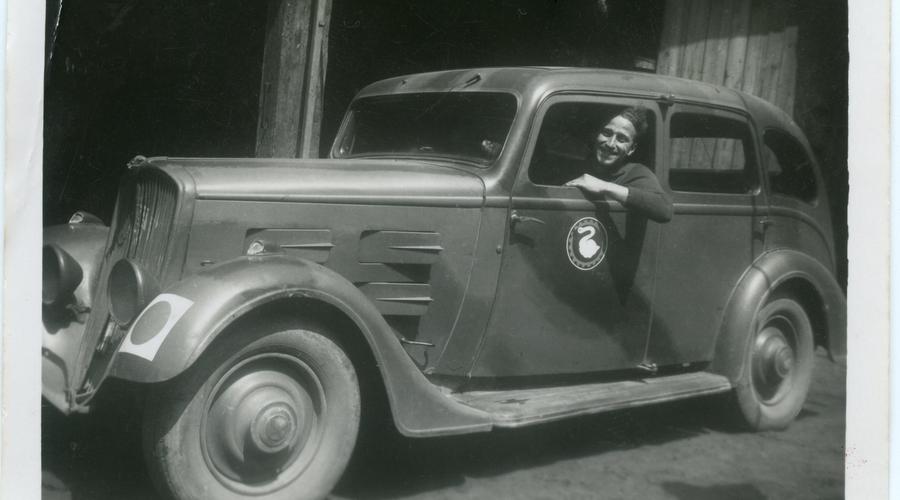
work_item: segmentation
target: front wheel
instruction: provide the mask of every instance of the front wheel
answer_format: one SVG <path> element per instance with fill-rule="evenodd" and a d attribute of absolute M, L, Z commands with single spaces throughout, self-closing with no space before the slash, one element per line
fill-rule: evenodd
<path fill-rule="evenodd" d="M 737 382 L 735 394 L 739 410 L 745 424 L 754 430 L 777 429 L 786 427 L 800 412 L 804 403 L 811 383 L 814 361 L 814 344 L 811 324 L 802 306 L 792 298 L 780 297 L 769 301 L 757 314 L 756 328 L 752 334 L 746 350 L 745 365 Z"/>
<path fill-rule="evenodd" d="M 337 344 L 327 336 L 312 329 L 293 329 L 265 335 L 234 331 L 213 345 L 194 366 L 174 380 L 157 388 L 148 399 L 144 425 L 145 449 L 153 478 L 176 499 L 238 499 L 255 498 L 278 499 L 314 499 L 326 496 L 344 471 L 355 443 L 360 417 L 360 399 L 357 379 L 351 362 Z"/>

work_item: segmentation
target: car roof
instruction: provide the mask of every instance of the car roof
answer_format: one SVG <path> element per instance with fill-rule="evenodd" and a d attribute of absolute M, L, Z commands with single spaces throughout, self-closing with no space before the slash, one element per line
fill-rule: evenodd
<path fill-rule="evenodd" d="M 526 96 L 545 89 L 555 90 L 568 88 L 593 89 L 631 94 L 662 96 L 672 95 L 676 99 L 698 101 L 731 107 L 744 108 L 742 100 L 735 90 L 698 81 L 648 73 L 591 68 L 543 67 L 507 67 L 503 68 L 484 68 L 462 69 L 399 76 L 373 83 L 362 90 L 360 96 L 415 92 L 444 92 L 454 90 L 474 90 L 511 92 Z"/>
<path fill-rule="evenodd" d="M 400 76 L 375 82 L 362 89 L 357 97 L 403 93 L 465 91 L 484 91 L 509 92 L 535 102 L 551 91 L 580 90 L 593 90 L 616 94 L 658 98 L 665 98 L 748 111 L 767 124 L 778 124 L 793 131 L 799 130 L 787 114 L 769 102 L 731 88 L 699 81 L 651 73 L 594 68 L 552 67 L 532 66 L 458 69 Z"/>

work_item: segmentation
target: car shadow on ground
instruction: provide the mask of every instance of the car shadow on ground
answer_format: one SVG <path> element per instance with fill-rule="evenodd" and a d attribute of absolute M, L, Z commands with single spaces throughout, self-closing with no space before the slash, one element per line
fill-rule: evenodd
<path fill-rule="evenodd" d="M 141 450 L 140 423 L 134 412 L 118 408 L 104 409 L 96 414 L 64 416 L 45 402 L 42 408 L 42 498 L 46 500 L 109 499 L 149 500 L 158 498 L 147 474 Z"/>
<path fill-rule="evenodd" d="M 382 499 L 407 496 L 455 487 L 463 487 L 467 477 L 490 477 L 573 459 L 646 446 L 651 446 L 712 432 L 739 432 L 738 428 L 720 424 L 729 413 L 720 396 L 703 398 L 568 420 L 519 429 L 499 430 L 482 434 L 421 439 L 404 438 L 393 431 L 371 432 L 361 438 L 350 466 L 335 491 L 336 495 L 343 498 Z"/>
<path fill-rule="evenodd" d="M 335 497 L 383 499 L 424 493 L 462 486 L 467 477 L 491 477 L 565 460 L 662 443 L 721 430 L 714 425 L 723 418 L 722 398 L 709 397 L 568 420 L 526 428 L 471 435 L 416 439 L 402 437 L 385 421 L 369 427 L 359 441 L 350 466 L 335 491 Z M 123 499 L 149 500 L 158 498 L 145 467 L 141 450 L 140 421 L 135 412 L 124 405 L 103 408 L 90 415 L 63 415 L 48 405 L 42 411 L 42 451 L 45 499 L 102 500 Z"/>
<path fill-rule="evenodd" d="M 676 499 L 681 500 L 719 500 L 723 499 L 736 500 L 767 500 L 767 498 L 756 486 L 749 484 L 719 485 L 709 486 L 696 486 L 680 482 L 663 482 L 661 485 L 664 491 Z"/>

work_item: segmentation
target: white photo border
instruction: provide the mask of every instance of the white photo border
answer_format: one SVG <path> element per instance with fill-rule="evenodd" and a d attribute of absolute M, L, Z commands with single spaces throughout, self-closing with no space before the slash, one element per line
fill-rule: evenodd
<path fill-rule="evenodd" d="M 891 186 L 890 150 L 900 153 L 897 131 L 900 127 L 900 112 L 890 106 L 891 75 L 900 76 L 900 70 L 891 70 L 890 40 L 900 40 L 891 34 L 891 19 L 898 0 L 855 0 L 849 7 L 850 66 L 849 163 L 850 192 L 848 213 L 849 241 L 847 421 L 846 448 L 846 499 L 900 498 L 900 464 L 889 465 L 888 450 L 900 451 L 896 437 L 889 443 L 889 423 L 900 424 L 900 405 L 889 406 L 889 381 L 900 382 L 900 371 L 889 364 L 889 352 L 900 356 L 900 345 L 889 343 L 889 306 L 900 307 L 900 298 L 891 298 L 890 284 L 900 282 L 900 260 L 891 257 L 890 242 L 900 234 L 900 210 L 894 207 L 891 221 L 890 196 L 900 206 L 900 186 Z M 5 96 L 1 114 L 4 140 L 2 147 L 4 182 L 2 213 L 5 225 L 0 240 L 4 243 L 2 309 L 3 336 L 0 345 L 0 438 L 0 498 L 28 499 L 41 497 L 40 439 L 40 335 L 39 268 L 41 209 L 44 2 L 32 0 L 0 0 L 0 33 L 7 46 L 0 59 L 5 78 L 0 84 Z M 893 88 L 900 90 L 899 78 L 894 78 Z M 889 492 L 889 470 L 894 473 Z M 891 262 L 895 263 L 891 273 L 886 272 Z"/>

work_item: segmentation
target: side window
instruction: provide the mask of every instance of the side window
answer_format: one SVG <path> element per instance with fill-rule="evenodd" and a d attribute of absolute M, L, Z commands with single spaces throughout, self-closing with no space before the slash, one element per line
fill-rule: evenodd
<path fill-rule="evenodd" d="M 764 153 L 766 160 L 767 174 L 772 192 L 796 198 L 808 202 L 816 198 L 817 188 L 811 161 L 802 145 L 788 134 L 777 130 L 767 130 L 764 136 Z"/>
<path fill-rule="evenodd" d="M 754 191 L 758 185 L 750 130 L 747 123 L 739 120 L 698 113 L 676 113 L 670 121 L 669 184 L 673 191 L 716 193 L 745 194 Z"/>
<path fill-rule="evenodd" d="M 541 185 L 561 185 L 585 172 L 591 165 L 590 161 L 594 154 L 594 144 L 598 131 L 611 119 L 618 115 L 626 106 L 595 103 L 561 102 L 552 105 L 544 115 L 529 167 L 528 174 L 531 183 Z M 644 137 L 639 140 L 637 148 L 630 158 L 630 161 L 641 163 L 653 169 L 651 154 L 654 142 L 655 117 L 652 112 L 648 114 L 648 129 Z"/>

